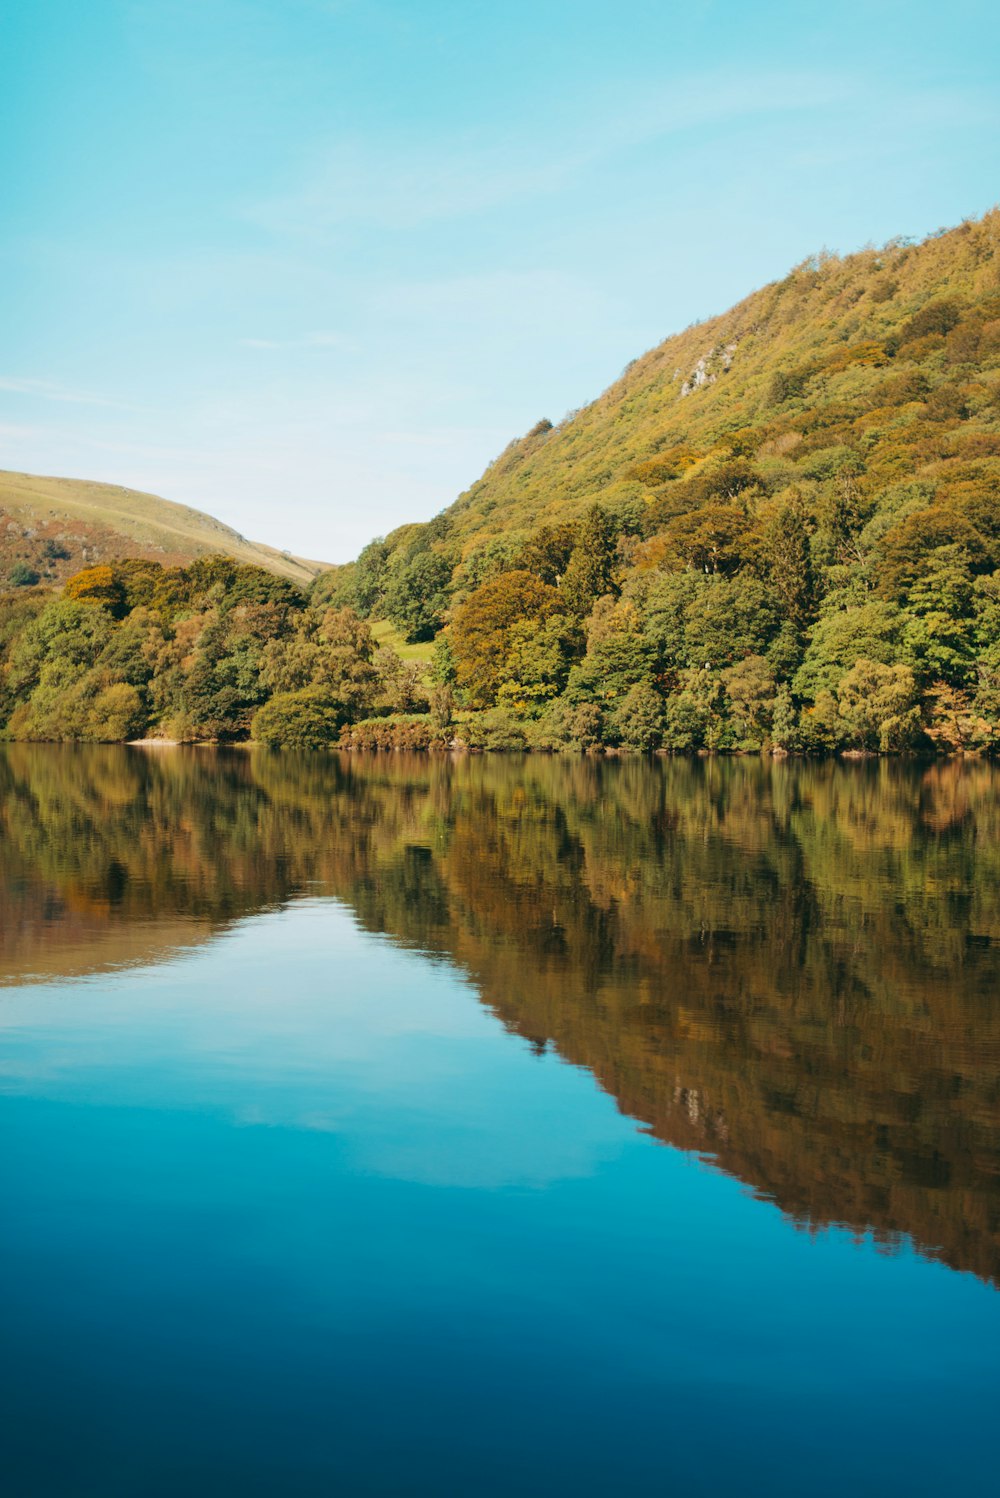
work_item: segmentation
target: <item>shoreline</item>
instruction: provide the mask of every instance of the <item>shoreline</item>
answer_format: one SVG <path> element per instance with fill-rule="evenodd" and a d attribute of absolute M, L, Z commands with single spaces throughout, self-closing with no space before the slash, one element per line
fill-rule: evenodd
<path fill-rule="evenodd" d="M 316 755 L 339 753 L 379 755 L 422 754 L 463 756 L 484 754 L 631 760 L 668 759 L 756 759 L 810 761 L 834 760 L 857 763 L 876 760 L 937 762 L 959 760 L 990 762 L 1000 757 L 1000 753 L 971 749 L 883 751 L 851 748 L 822 753 L 788 749 L 779 746 L 756 749 L 659 749 L 644 751 L 618 746 L 600 746 L 588 748 L 540 748 L 527 745 L 507 748 L 488 748 L 466 744 L 462 740 L 422 745 L 364 745 L 337 742 L 314 747 L 269 746 L 258 740 L 182 740 L 166 737 L 144 737 L 139 739 L 107 741 L 80 740 L 0 739 L 0 744 L 45 744 L 62 747 L 121 747 L 155 751 L 214 749 L 229 751 Z"/>

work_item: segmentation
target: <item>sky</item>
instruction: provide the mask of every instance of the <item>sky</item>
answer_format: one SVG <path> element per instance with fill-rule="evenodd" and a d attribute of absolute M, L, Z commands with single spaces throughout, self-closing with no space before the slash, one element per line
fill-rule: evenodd
<path fill-rule="evenodd" d="M 977 0 L 823 0 L 501 0 L 3 0 L 0 24 L 0 467 L 105 480 L 155 492 L 209 511 L 252 538 L 330 562 L 348 560 L 373 536 L 442 510 L 514 436 L 595 398 L 632 358 L 694 320 L 715 314 L 811 254 L 926 233 L 985 211 L 1000 198 L 1000 7 Z"/>

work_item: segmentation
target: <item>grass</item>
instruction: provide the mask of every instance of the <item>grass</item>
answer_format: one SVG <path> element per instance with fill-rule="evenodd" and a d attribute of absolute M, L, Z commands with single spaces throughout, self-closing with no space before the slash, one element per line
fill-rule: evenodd
<path fill-rule="evenodd" d="M 434 646 L 433 641 L 412 643 L 406 641 L 403 635 L 387 620 L 371 622 L 372 633 L 378 645 L 392 648 L 405 661 L 413 661 L 429 664 L 433 654 Z"/>
<path fill-rule="evenodd" d="M 157 560 L 189 561 L 202 554 L 221 553 L 290 578 L 303 587 L 327 566 L 249 540 L 204 512 L 153 495 L 119 486 L 84 480 L 0 472 L 0 510 L 24 524 L 63 527 L 69 532 L 81 527 L 86 540 L 99 542 L 103 551 L 115 550 L 119 554 L 146 554 Z"/>
<path fill-rule="evenodd" d="M 429 670 L 434 648 L 434 641 L 412 643 L 408 642 L 398 629 L 387 620 L 370 621 L 370 626 L 377 645 L 395 650 L 403 661 L 419 663 L 423 668 L 421 679 L 424 686 L 428 688 L 434 685 Z"/>

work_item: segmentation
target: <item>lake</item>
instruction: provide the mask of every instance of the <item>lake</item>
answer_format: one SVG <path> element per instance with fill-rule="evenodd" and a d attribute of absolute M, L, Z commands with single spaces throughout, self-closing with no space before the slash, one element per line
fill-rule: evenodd
<path fill-rule="evenodd" d="M 157 1498 L 161 1495 L 767 1494 L 936 1494 L 995 1482 L 1000 1329 L 1000 771 L 985 763 L 830 763 L 517 757 L 278 756 L 232 751 L 0 745 L 0 1024 L 2 1388 L 4 1475 L 11 1498 Z"/>

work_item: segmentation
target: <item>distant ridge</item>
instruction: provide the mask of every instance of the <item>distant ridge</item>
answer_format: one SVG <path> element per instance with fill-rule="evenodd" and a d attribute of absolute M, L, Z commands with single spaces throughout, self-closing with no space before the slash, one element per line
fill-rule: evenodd
<path fill-rule="evenodd" d="M 199 510 L 144 492 L 95 481 L 0 471 L 0 582 L 20 563 L 38 574 L 41 581 L 60 582 L 80 568 L 124 556 L 143 556 L 168 565 L 183 565 L 202 555 L 218 553 L 259 566 L 306 587 L 328 564 L 298 557 L 246 539 L 226 524 Z"/>

